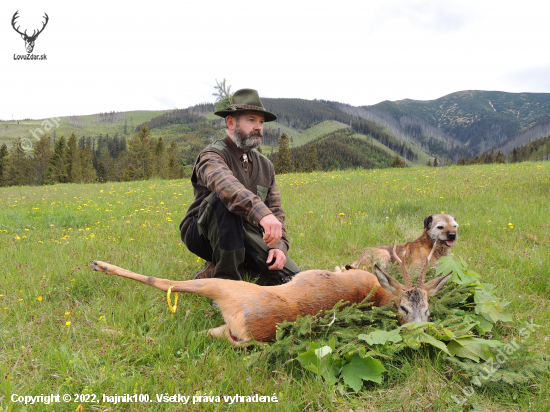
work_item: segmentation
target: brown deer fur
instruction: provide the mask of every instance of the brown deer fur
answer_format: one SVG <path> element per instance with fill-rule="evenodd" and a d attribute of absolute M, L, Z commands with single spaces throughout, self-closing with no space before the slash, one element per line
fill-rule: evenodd
<path fill-rule="evenodd" d="M 384 285 L 397 294 L 406 288 L 389 275 L 377 270 L 377 274 L 382 280 L 382 287 L 376 276 L 363 270 L 350 270 L 342 273 L 319 270 L 311 270 L 299 273 L 292 281 L 278 286 L 260 286 L 252 283 L 215 278 L 183 281 L 176 281 L 144 276 L 101 261 L 93 261 L 92 268 L 98 271 L 131 279 L 147 284 L 161 290 L 166 291 L 172 286 L 172 292 L 196 293 L 213 299 L 221 311 L 226 324 L 209 330 L 209 334 L 215 337 L 226 337 L 234 346 L 240 346 L 252 340 L 268 342 L 276 338 L 276 325 L 286 321 L 294 321 L 299 316 L 316 314 L 323 310 L 330 310 L 338 301 L 345 301 L 352 304 L 360 302 L 370 293 L 373 288 L 377 287 L 371 298 L 375 306 L 383 306 L 389 304 L 394 297 L 392 293 L 384 289 Z M 433 281 L 428 283 L 425 288 L 441 286 L 445 283 L 438 279 L 437 285 L 429 286 Z M 426 293 L 423 289 L 427 307 L 427 296 L 438 291 Z"/>

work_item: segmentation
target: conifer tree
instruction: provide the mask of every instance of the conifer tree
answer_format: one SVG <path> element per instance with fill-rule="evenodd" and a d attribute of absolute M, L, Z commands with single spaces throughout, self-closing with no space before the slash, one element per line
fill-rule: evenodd
<path fill-rule="evenodd" d="M 45 184 L 67 183 L 69 180 L 67 158 L 67 154 L 66 141 L 63 135 L 55 143 L 54 151 L 50 159 L 46 173 L 45 180 Z"/>
<path fill-rule="evenodd" d="M 317 152 L 315 146 L 311 145 L 308 150 L 306 157 L 306 162 L 304 170 L 306 173 L 310 173 L 319 169 Z"/>
<path fill-rule="evenodd" d="M 128 144 L 128 161 L 125 169 L 123 172 L 123 180 L 127 181 L 138 180 L 147 180 L 152 176 L 153 170 L 153 163 L 151 137 L 150 130 L 144 125 L 142 129 L 137 135 L 132 138 Z"/>
<path fill-rule="evenodd" d="M 399 156 L 395 156 L 395 157 L 390 165 L 390 167 L 395 168 L 402 168 L 406 166 L 406 164 Z"/>
<path fill-rule="evenodd" d="M 72 133 L 68 140 L 66 153 L 67 159 L 67 170 L 69 178 L 69 182 L 76 183 L 80 183 L 82 179 L 82 163 L 77 143 L 76 137 L 74 133 Z"/>
<path fill-rule="evenodd" d="M 283 174 L 292 172 L 292 162 L 289 145 L 289 139 L 284 132 L 279 139 L 279 146 L 275 168 L 275 174 Z"/>
<path fill-rule="evenodd" d="M 180 178 L 180 165 L 178 161 L 178 152 L 177 143 L 174 141 L 172 141 L 169 148 L 168 157 L 169 155 L 168 162 L 168 179 L 175 179 Z"/>
<path fill-rule="evenodd" d="M 4 142 L 0 148 L 0 187 L 4 186 L 5 185 L 4 174 L 8 160 L 8 151 L 7 146 Z"/>
<path fill-rule="evenodd" d="M 20 148 L 20 138 L 14 142 L 11 152 L 8 157 L 7 167 L 4 173 L 5 181 L 5 186 L 18 186 L 29 185 L 31 182 L 31 167 L 30 160 Z"/>
<path fill-rule="evenodd" d="M 97 173 L 93 165 L 92 153 L 89 146 L 85 146 L 84 148 L 80 150 L 81 170 L 81 178 L 83 183 L 92 183 L 96 182 L 97 178 Z"/>
<path fill-rule="evenodd" d="M 46 173 L 48 169 L 48 166 L 51 155 L 52 155 L 49 138 L 45 135 L 41 135 L 40 139 L 34 147 L 33 152 L 34 157 L 31 163 L 32 165 L 32 173 L 31 184 L 36 185 L 43 185 L 45 182 Z"/>
<path fill-rule="evenodd" d="M 159 137 L 154 149 L 154 175 L 163 179 L 168 178 L 168 159 L 166 151 L 164 142 L 162 138 L 163 137 Z"/>
<path fill-rule="evenodd" d="M 98 161 L 97 174 L 97 179 L 100 183 L 104 183 L 108 181 L 114 181 L 112 174 L 114 167 L 114 162 L 109 152 L 110 151 L 105 151 L 99 159 Z"/>
<path fill-rule="evenodd" d="M 499 163 L 502 164 L 506 162 L 506 160 L 504 154 L 500 151 L 498 151 L 494 159 L 495 163 Z"/>
<path fill-rule="evenodd" d="M 231 93 L 231 86 L 226 84 L 226 80 L 225 78 L 220 82 L 216 80 L 216 86 L 213 87 L 217 90 L 212 95 L 216 97 L 215 104 L 215 110 L 219 110 L 224 109 L 232 103 L 232 97 L 233 93 Z"/>

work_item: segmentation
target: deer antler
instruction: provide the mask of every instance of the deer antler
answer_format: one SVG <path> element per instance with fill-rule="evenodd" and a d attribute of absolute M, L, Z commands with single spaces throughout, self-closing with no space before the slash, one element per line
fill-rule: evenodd
<path fill-rule="evenodd" d="M 43 23 L 43 27 L 37 33 L 35 29 L 32 35 L 30 36 L 27 35 L 27 30 L 23 33 L 19 31 L 19 26 L 16 28 L 15 26 L 16 20 L 19 16 L 18 15 L 18 11 L 16 11 L 12 18 L 12 26 L 16 32 L 28 39 L 34 39 L 43 31 L 47 24 L 49 20 L 47 13 L 43 13 L 45 14 L 44 18 L 47 19 Z"/>
<path fill-rule="evenodd" d="M 46 20 L 43 24 L 42 30 L 41 28 L 35 35 L 34 32 L 32 37 L 36 37 L 43 31 L 47 24 L 49 20 L 47 13 L 43 13 L 46 15 L 44 16 Z"/>
<path fill-rule="evenodd" d="M 404 286 L 409 288 L 413 286 L 412 283 L 410 275 L 404 263 L 399 257 L 396 252 L 396 250 L 397 242 L 395 242 L 393 249 L 393 254 L 395 258 L 399 264 L 402 270 L 405 284 L 406 285 Z"/>
<path fill-rule="evenodd" d="M 23 33 L 18 30 L 20 26 L 16 27 L 18 28 L 15 27 L 16 19 L 20 16 L 16 15 L 18 14 L 18 11 L 16 11 L 12 18 L 12 26 L 16 32 L 22 35 L 26 36 L 26 30 L 25 33 Z"/>
<path fill-rule="evenodd" d="M 436 239 L 429 255 L 428 256 L 423 269 L 419 277 L 419 278 L 417 286 L 421 289 L 424 285 L 424 283 L 427 271 L 429 264 L 434 252 L 437 245 L 438 239 Z"/>

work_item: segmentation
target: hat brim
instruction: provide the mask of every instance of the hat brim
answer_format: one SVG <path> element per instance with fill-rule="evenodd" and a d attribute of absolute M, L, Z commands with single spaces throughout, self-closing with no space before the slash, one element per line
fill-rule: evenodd
<path fill-rule="evenodd" d="M 244 112 L 247 111 L 252 111 L 263 114 L 264 116 L 264 121 L 267 122 L 275 121 L 278 117 L 276 115 L 267 111 L 254 110 L 248 109 L 235 109 L 233 110 L 220 110 L 213 113 L 216 115 L 225 118 L 226 116 Z"/>

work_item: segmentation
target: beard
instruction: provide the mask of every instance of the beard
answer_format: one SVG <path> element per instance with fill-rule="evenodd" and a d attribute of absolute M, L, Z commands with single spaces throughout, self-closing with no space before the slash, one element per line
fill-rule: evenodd
<path fill-rule="evenodd" d="M 244 152 L 248 152 L 261 144 L 263 137 L 262 131 L 257 130 L 253 131 L 246 135 L 242 130 L 237 123 L 237 126 L 232 136 L 231 136 L 237 147 L 244 151 Z"/>

